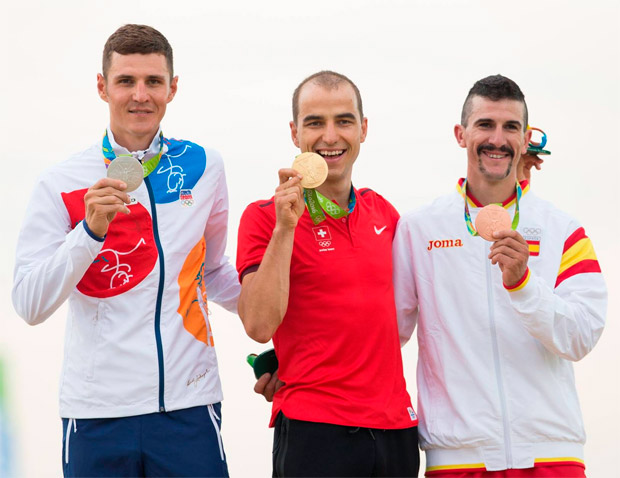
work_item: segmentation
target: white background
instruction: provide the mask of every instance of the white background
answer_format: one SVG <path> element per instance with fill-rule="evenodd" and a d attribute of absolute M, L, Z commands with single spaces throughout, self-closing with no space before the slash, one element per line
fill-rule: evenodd
<path fill-rule="evenodd" d="M 35 177 L 44 169 L 97 141 L 108 121 L 107 106 L 96 95 L 96 73 L 100 71 L 102 48 L 108 36 L 123 23 L 147 23 L 161 30 L 173 45 L 180 88 L 162 125 L 166 135 L 185 138 L 220 149 L 226 163 L 230 197 L 230 229 L 228 253 L 234 260 L 238 220 L 245 206 L 254 199 L 270 197 L 277 182 L 277 169 L 290 164 L 296 152 L 289 136 L 290 96 L 301 79 L 321 69 L 333 69 L 351 77 L 360 86 L 370 130 L 355 167 L 354 184 L 378 190 L 403 212 L 451 190 L 465 171 L 466 153 L 456 145 L 452 132 L 468 89 L 478 79 L 497 72 L 513 78 L 524 90 L 530 111 L 530 124 L 546 129 L 552 154 L 532 180 L 535 191 L 580 218 L 594 244 L 611 292 L 607 328 L 595 350 L 575 367 L 588 438 L 586 458 L 590 478 L 618 477 L 619 438 L 619 303 L 618 202 L 617 194 L 620 124 L 620 7 L 618 1 L 478 1 L 438 0 L 374 1 L 175 1 L 38 1 L 5 2 L 0 20 L 3 71 L 0 77 L 0 136 L 2 147 L 2 232 L 0 239 L 0 355 L 8 370 L 8 411 L 16 456 L 15 475 L 33 477 L 61 475 L 61 428 L 56 404 L 66 308 L 62 308 L 43 325 L 31 329 L 13 312 L 10 296 L 16 238 Z M 244 356 L 267 348 L 246 338 L 238 318 L 214 306 L 212 319 L 224 388 L 224 437 L 231 475 L 239 477 L 270 476 L 271 431 L 267 429 L 269 406 L 252 392 L 253 376 Z M 410 343 L 403 349 L 408 390 L 415 397 L 416 344 Z"/>

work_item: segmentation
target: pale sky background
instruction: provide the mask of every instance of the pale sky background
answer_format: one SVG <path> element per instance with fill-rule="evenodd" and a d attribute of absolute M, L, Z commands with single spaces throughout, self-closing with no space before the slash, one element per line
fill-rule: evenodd
<path fill-rule="evenodd" d="M 530 112 L 530 123 L 547 131 L 552 154 L 532 179 L 535 191 L 578 218 L 592 239 L 610 291 L 607 328 L 594 351 L 574 367 L 587 431 L 586 460 L 589 478 L 620 477 L 619 362 L 620 334 L 618 201 L 614 193 L 619 170 L 620 104 L 620 2 L 616 1 L 401 0 L 227 1 L 23 1 L 4 2 L 0 23 L 3 73 L 0 77 L 0 123 L 4 185 L 0 192 L 3 222 L 0 244 L 0 356 L 8 371 L 8 410 L 15 453 L 15 475 L 30 477 L 61 476 L 61 428 L 58 412 L 58 380 L 62 358 L 66 307 L 38 327 L 29 327 L 13 311 L 10 296 L 16 239 L 34 180 L 41 171 L 98 140 L 108 122 L 107 105 L 98 98 L 95 83 L 106 38 L 124 23 L 147 23 L 161 30 L 173 46 L 180 89 L 163 122 L 163 133 L 217 148 L 225 158 L 230 198 L 228 255 L 235 260 L 237 223 L 245 206 L 256 199 L 270 197 L 277 184 L 277 169 L 290 165 L 296 152 L 289 135 L 290 99 L 293 89 L 305 77 L 321 69 L 333 69 L 351 77 L 361 90 L 370 130 L 354 170 L 354 185 L 374 188 L 403 213 L 453 189 L 456 180 L 465 173 L 466 156 L 452 136 L 466 92 L 477 79 L 499 72 L 515 80 L 524 91 Z M 212 319 L 224 390 L 223 433 L 231 477 L 270 477 L 272 432 L 267 427 L 270 406 L 251 391 L 255 380 L 244 356 L 267 349 L 246 337 L 238 318 L 214 306 Z M 416 345 L 410 342 L 403 350 L 408 389 L 415 400 Z"/>

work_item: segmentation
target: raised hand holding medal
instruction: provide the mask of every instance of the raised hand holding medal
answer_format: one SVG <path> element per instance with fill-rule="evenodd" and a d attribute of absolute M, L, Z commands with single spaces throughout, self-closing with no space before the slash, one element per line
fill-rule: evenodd
<path fill-rule="evenodd" d="M 348 216 L 348 211 L 342 208 L 337 204 L 328 199 L 315 189 L 324 183 L 328 174 L 328 166 L 323 157 L 316 153 L 310 152 L 306 152 L 297 156 L 293 164 L 293 169 L 301 173 L 303 177 L 301 183 L 304 188 L 304 198 L 306 206 L 313 222 L 316 225 L 325 220 L 325 214 L 336 219 L 342 218 Z"/>
<path fill-rule="evenodd" d="M 498 204 L 490 204 L 482 208 L 478 213 L 474 226 L 472 222 L 467 201 L 467 179 L 461 185 L 461 193 L 464 199 L 464 216 L 468 230 L 472 236 L 479 236 L 488 241 L 492 241 L 489 256 L 492 264 L 498 264 L 502 273 L 502 279 L 505 286 L 510 287 L 522 280 L 528 269 L 527 264 L 529 257 L 529 247 L 524 238 L 516 231 L 519 221 L 519 203 L 523 194 L 521 186 L 517 181 L 516 186 L 515 210 L 513 219 L 511 221 L 508 211 Z"/>
<path fill-rule="evenodd" d="M 88 190 L 84 197 L 85 205 L 85 221 L 88 228 L 95 236 L 103 237 L 107 234 L 109 226 L 118 212 L 130 214 L 126 204 L 131 204 L 127 193 L 136 190 L 143 183 L 143 178 L 155 169 L 165 149 L 163 135 L 160 131 L 159 138 L 159 152 L 152 158 L 142 164 L 131 155 L 121 155 L 117 157 L 111 144 L 106 130 L 102 142 L 102 151 L 104 163 L 107 169 L 107 177 L 100 180 Z M 123 182 L 126 187 L 122 187 Z"/>

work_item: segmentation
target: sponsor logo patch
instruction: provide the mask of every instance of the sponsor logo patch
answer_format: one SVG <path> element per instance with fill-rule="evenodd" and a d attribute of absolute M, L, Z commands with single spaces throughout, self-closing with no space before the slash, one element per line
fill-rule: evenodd
<path fill-rule="evenodd" d="M 428 245 L 427 250 L 430 251 L 434 249 L 448 248 L 459 247 L 463 247 L 462 239 L 450 239 L 430 240 Z"/>

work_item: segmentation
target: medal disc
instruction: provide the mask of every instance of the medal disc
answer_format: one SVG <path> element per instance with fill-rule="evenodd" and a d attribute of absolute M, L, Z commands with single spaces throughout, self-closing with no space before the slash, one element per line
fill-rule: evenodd
<path fill-rule="evenodd" d="M 510 214 L 503 207 L 493 204 L 484 207 L 480 210 L 475 220 L 475 226 L 478 233 L 485 240 L 493 242 L 496 240 L 493 236 L 494 232 L 507 229 L 511 229 L 511 221 Z"/>
<path fill-rule="evenodd" d="M 130 192 L 135 190 L 142 184 L 144 172 L 142 165 L 138 160 L 130 156 L 119 156 L 110 163 L 107 170 L 107 177 L 113 179 L 121 180 L 127 184 L 126 192 Z"/>
<path fill-rule="evenodd" d="M 302 187 L 309 189 L 313 189 L 318 187 L 326 180 L 328 173 L 328 167 L 326 161 L 319 154 L 311 152 L 307 152 L 297 155 L 291 167 L 303 175 L 301 182 Z"/>

